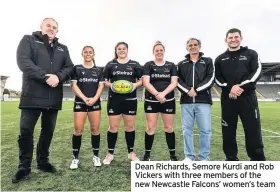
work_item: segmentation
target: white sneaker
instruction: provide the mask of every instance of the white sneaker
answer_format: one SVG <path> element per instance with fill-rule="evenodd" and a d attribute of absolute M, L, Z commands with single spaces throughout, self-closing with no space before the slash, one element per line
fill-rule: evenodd
<path fill-rule="evenodd" d="M 128 154 L 128 159 L 132 161 L 140 161 L 138 157 L 137 157 L 135 152 L 132 152 Z"/>
<path fill-rule="evenodd" d="M 80 159 L 73 159 L 71 165 L 70 164 L 70 169 L 73 169 L 71 170 L 76 169 L 78 168 L 79 160 Z"/>
<path fill-rule="evenodd" d="M 193 160 L 187 157 L 184 157 L 186 158 L 182 161 L 186 161 L 189 162 L 193 161 Z"/>
<path fill-rule="evenodd" d="M 103 161 L 103 164 L 108 165 L 109 165 L 114 158 L 114 156 L 112 154 L 108 153 Z"/>
<path fill-rule="evenodd" d="M 95 167 L 100 167 L 101 165 L 100 158 L 96 156 L 95 157 L 94 155 L 92 160 Z"/>

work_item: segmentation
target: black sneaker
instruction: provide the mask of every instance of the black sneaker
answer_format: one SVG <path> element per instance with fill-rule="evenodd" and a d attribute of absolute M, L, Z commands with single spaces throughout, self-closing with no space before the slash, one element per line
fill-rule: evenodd
<path fill-rule="evenodd" d="M 48 162 L 43 164 L 38 164 L 37 167 L 39 170 L 46 172 L 55 173 L 57 171 L 55 167 L 51 164 Z"/>
<path fill-rule="evenodd" d="M 178 161 L 178 158 L 174 155 L 175 156 L 170 156 L 170 161 Z"/>
<path fill-rule="evenodd" d="M 143 158 L 143 161 L 150 161 L 150 155 L 145 154 Z"/>
<path fill-rule="evenodd" d="M 17 183 L 25 179 L 26 179 L 29 174 L 31 170 L 30 168 L 19 168 L 17 172 L 13 178 L 12 179 L 12 183 Z"/>
<path fill-rule="evenodd" d="M 240 160 L 236 157 L 234 157 L 230 156 L 226 158 L 226 161 L 238 161 Z"/>

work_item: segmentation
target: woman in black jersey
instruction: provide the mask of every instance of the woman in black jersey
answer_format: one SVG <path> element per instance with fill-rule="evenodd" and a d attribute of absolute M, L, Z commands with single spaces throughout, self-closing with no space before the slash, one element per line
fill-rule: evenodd
<path fill-rule="evenodd" d="M 117 139 L 118 130 L 120 126 L 121 116 L 124 121 L 125 136 L 127 145 L 128 153 L 128 159 L 135 161 L 139 160 L 136 155 L 134 151 L 135 131 L 135 125 L 137 108 L 137 104 L 136 91 L 137 87 L 142 86 L 142 72 L 141 67 L 137 61 L 129 60 L 127 55 L 128 51 L 128 47 L 127 43 L 123 42 L 119 42 L 115 47 L 115 58 L 106 65 L 104 69 L 105 86 L 111 88 L 113 82 L 120 80 L 126 80 L 133 83 L 133 89 L 130 93 L 126 94 L 119 94 L 110 89 L 108 95 L 107 111 L 109 118 L 109 128 L 107 134 L 108 149 L 108 153 L 106 157 L 103 162 L 105 164 L 110 164 L 114 157 L 114 151 Z"/>
<path fill-rule="evenodd" d="M 173 128 L 174 120 L 176 109 L 176 105 L 174 95 L 174 90 L 177 85 L 178 79 L 176 67 L 174 63 L 164 60 L 165 47 L 162 43 L 158 41 L 153 47 L 153 53 L 156 58 L 152 61 L 147 62 L 144 66 L 143 75 L 143 84 L 146 89 L 145 94 L 145 100 L 144 107 L 146 115 L 147 123 L 147 128 L 145 134 L 145 152 L 143 160 L 148 162 L 150 159 L 150 154 L 154 138 L 154 134 L 156 130 L 157 126 L 158 113 L 160 113 L 163 121 L 166 140 L 168 147 L 170 155 L 170 160 L 177 161 L 177 158 L 175 154 L 175 134 Z"/>
<path fill-rule="evenodd" d="M 88 117 L 90 123 L 91 135 L 91 139 L 93 154 L 93 159 L 92 159 L 94 166 L 101 166 L 100 159 L 98 155 L 99 152 L 100 138 L 99 128 L 100 124 L 101 108 L 100 97 L 104 87 L 104 81 L 102 73 L 102 70 L 97 68 L 95 64 L 94 57 L 94 49 L 90 46 L 85 46 L 82 51 L 82 56 L 84 61 L 83 65 L 78 65 L 74 66 L 72 77 L 71 79 L 72 83 L 72 89 L 75 94 L 74 113 L 74 127 L 75 129 L 72 138 L 73 159 L 69 169 L 77 169 L 79 162 L 79 157 L 78 159 L 81 144 L 82 134 L 85 122 L 87 117 Z"/>

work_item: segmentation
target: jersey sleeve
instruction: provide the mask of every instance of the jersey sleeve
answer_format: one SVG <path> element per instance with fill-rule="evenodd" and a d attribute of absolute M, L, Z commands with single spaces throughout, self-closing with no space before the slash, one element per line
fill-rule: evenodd
<path fill-rule="evenodd" d="M 149 62 L 145 64 L 143 68 L 143 76 L 150 76 L 150 63 Z"/>
<path fill-rule="evenodd" d="M 172 67 L 170 73 L 171 73 L 171 77 L 174 76 L 178 76 L 177 68 L 173 62 Z"/>
<path fill-rule="evenodd" d="M 137 79 L 141 79 L 143 74 L 143 70 L 142 66 L 138 63 L 137 62 L 135 69 L 135 74 Z"/>
<path fill-rule="evenodd" d="M 99 69 L 98 78 L 99 83 L 103 83 L 105 80 L 104 79 L 103 72 L 104 71 L 100 70 Z"/>
<path fill-rule="evenodd" d="M 110 63 L 111 62 L 107 63 L 108 64 L 104 67 L 103 74 L 104 81 L 109 81 L 111 77 L 111 73 L 110 75 L 111 71 L 111 67 Z"/>
<path fill-rule="evenodd" d="M 74 67 L 71 74 L 70 79 L 72 81 L 77 81 L 78 80 L 77 73 L 77 69 L 75 65 Z"/>

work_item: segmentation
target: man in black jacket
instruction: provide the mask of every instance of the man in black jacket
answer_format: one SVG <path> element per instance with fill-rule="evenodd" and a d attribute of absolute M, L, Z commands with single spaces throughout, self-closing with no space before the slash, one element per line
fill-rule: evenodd
<path fill-rule="evenodd" d="M 40 115 L 41 115 L 41 131 L 37 147 L 37 163 L 38 169 L 47 172 L 55 172 L 56 170 L 54 166 L 49 163 L 49 149 L 55 128 L 58 110 L 61 110 L 63 94 L 63 82 L 68 78 L 72 71 L 73 64 L 70 58 L 68 50 L 66 46 L 59 43 L 56 37 L 58 30 L 58 23 L 52 18 L 45 18 L 41 25 L 41 31 L 35 32 L 31 35 L 25 35 L 20 42 L 17 51 L 17 62 L 19 69 L 23 72 L 22 93 L 19 106 L 21 110 L 20 129 L 20 134 L 18 139 L 19 149 L 19 163 L 18 170 L 12 180 L 13 184 L 25 178 L 30 172 L 33 153 L 33 134 L 35 126 Z"/>
<path fill-rule="evenodd" d="M 181 107 L 181 116 L 182 126 L 184 138 L 184 152 L 186 161 L 193 161 L 196 157 L 194 149 L 193 139 L 193 135 L 194 123 L 196 119 L 198 125 L 199 131 L 199 153 L 198 160 L 209 160 L 210 149 L 211 141 L 211 106 L 212 102 L 211 93 L 211 88 L 213 84 L 214 80 L 214 66 L 211 58 L 207 57 L 203 57 L 203 53 L 199 52 L 201 47 L 201 43 L 199 39 L 192 38 L 187 41 L 187 49 L 189 53 L 186 55 L 186 59 L 182 61 L 178 64 L 178 87 L 181 92 L 181 97 L 180 101 Z"/>
<path fill-rule="evenodd" d="M 238 153 L 236 138 L 236 132 L 238 119 L 238 115 L 242 122 L 244 128 L 247 153 L 251 160 L 256 161 L 264 161 L 265 157 L 263 147 L 261 132 L 260 116 L 257 98 L 255 92 L 256 83 L 260 77 L 262 67 L 256 51 L 240 46 L 242 39 L 241 30 L 234 28 L 227 31 L 225 42 L 227 43 L 228 47 L 227 51 L 217 57 L 215 61 L 215 69 L 216 67 L 215 78 L 216 84 L 222 88 L 221 102 L 222 114 L 223 149 L 226 156 L 226 160 L 231 161 L 238 161 L 237 153 Z"/>

